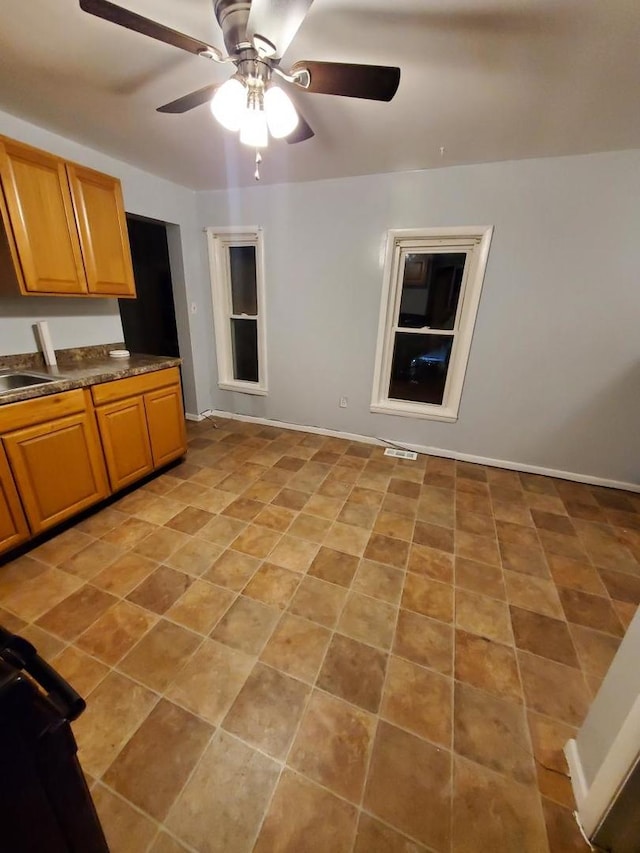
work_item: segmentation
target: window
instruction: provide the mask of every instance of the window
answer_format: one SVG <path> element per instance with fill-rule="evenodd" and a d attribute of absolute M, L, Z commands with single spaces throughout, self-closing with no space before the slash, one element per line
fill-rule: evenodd
<path fill-rule="evenodd" d="M 492 227 L 393 230 L 388 232 L 384 278 L 371 408 L 375 412 L 448 421 L 456 421 L 492 232 Z"/>
<path fill-rule="evenodd" d="M 258 228 L 211 229 L 207 229 L 210 262 L 219 387 L 228 390 L 240 391 L 251 394 L 266 395 L 267 388 L 262 230 Z"/>

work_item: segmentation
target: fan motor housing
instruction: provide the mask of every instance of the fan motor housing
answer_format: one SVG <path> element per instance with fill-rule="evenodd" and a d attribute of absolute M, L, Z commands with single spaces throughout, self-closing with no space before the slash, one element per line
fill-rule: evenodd
<path fill-rule="evenodd" d="M 229 55 L 234 56 L 242 50 L 252 46 L 246 35 L 247 26 L 251 5 L 250 0 L 214 0 L 214 14 L 222 30 L 225 46 Z"/>

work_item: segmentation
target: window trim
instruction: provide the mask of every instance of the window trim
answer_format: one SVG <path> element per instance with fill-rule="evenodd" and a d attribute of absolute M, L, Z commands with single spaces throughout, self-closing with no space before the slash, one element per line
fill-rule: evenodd
<path fill-rule="evenodd" d="M 268 395 L 266 333 L 266 312 L 263 229 L 259 226 L 236 226 L 220 227 L 213 226 L 206 228 L 209 260 L 215 339 L 218 373 L 218 387 L 223 390 L 234 391 L 252 395 L 264 396 Z M 231 290 L 228 260 L 228 247 L 235 245 L 254 245 L 256 249 L 256 279 L 258 358 L 258 382 L 234 379 L 233 360 L 230 319 L 235 316 L 232 311 Z"/>
<path fill-rule="evenodd" d="M 383 278 L 370 412 L 449 422 L 457 420 L 476 318 L 482 289 L 494 226 L 465 226 L 461 227 L 392 229 L 387 232 Z M 468 255 L 457 314 L 458 329 L 455 333 L 442 405 L 396 400 L 388 396 L 393 349 L 401 292 L 400 263 L 403 250 L 412 249 L 436 249 L 466 251 Z"/>

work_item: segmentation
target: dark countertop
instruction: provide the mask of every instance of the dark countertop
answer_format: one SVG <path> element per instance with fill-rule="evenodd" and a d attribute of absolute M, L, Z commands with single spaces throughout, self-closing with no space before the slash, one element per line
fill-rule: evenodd
<path fill-rule="evenodd" d="M 0 406 L 7 404 L 85 387 L 105 382 L 134 376 L 180 365 L 181 359 L 177 358 L 143 355 L 133 355 L 128 358 L 117 359 L 107 356 L 88 353 L 83 359 L 65 360 L 56 367 L 50 367 L 37 365 L 31 366 L 23 361 L 17 365 L 18 357 L 11 356 L 0 357 L 0 370 L 12 369 L 18 372 L 26 372 L 55 377 L 56 381 L 0 393 Z"/>

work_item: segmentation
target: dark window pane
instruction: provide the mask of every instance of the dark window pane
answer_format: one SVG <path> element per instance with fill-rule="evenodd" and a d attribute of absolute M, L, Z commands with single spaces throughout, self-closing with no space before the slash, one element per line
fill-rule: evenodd
<path fill-rule="evenodd" d="M 396 332 L 389 390 L 389 397 L 395 399 L 420 402 L 438 405 L 442 403 L 453 341 L 453 336 L 445 335 L 424 335 L 401 333 Z"/>
<path fill-rule="evenodd" d="M 453 329 L 466 257 L 466 253 L 413 253 L 405 256 L 400 312 L 398 325 L 402 327 L 418 328 L 427 327 L 435 329 Z"/>
<path fill-rule="evenodd" d="M 259 382 L 258 360 L 257 322 L 253 320 L 244 320 L 232 319 L 231 323 L 234 378 L 237 380 Z"/>
<path fill-rule="evenodd" d="M 229 250 L 230 271 L 232 299 L 232 314 L 240 314 L 257 315 L 256 259 L 256 253 L 255 246 L 231 246 Z"/>

